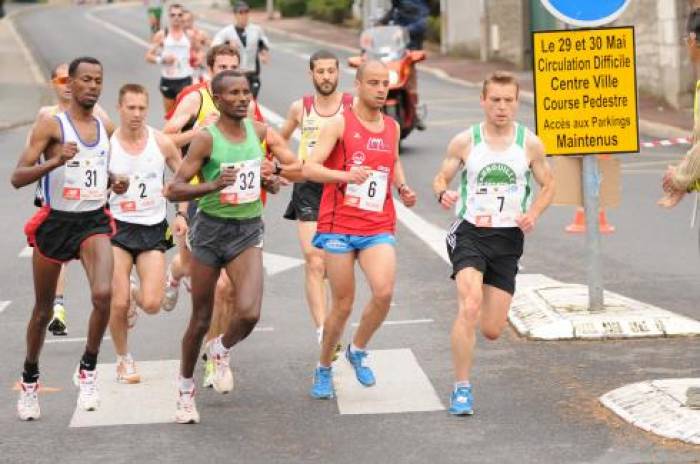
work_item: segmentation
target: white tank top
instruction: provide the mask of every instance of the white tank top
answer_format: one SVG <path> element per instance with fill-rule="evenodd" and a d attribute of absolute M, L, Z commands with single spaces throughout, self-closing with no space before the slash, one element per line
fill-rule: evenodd
<path fill-rule="evenodd" d="M 112 150 L 110 161 L 110 172 L 116 175 L 128 175 L 130 181 L 128 190 L 123 194 L 111 194 L 109 200 L 110 210 L 116 219 L 130 223 L 144 225 L 154 225 L 163 221 L 166 216 L 166 200 L 162 194 L 165 164 L 163 155 L 157 143 L 153 128 L 147 126 L 148 138 L 144 150 L 136 156 L 126 152 L 118 140 L 116 132 L 111 138 Z"/>
<path fill-rule="evenodd" d="M 162 55 L 175 55 L 176 61 L 171 64 L 162 63 L 161 73 L 164 78 L 169 79 L 183 79 L 192 76 L 193 71 L 190 65 L 190 56 L 191 42 L 184 31 L 179 39 L 175 39 L 170 32 L 167 32 L 163 44 Z"/>
<path fill-rule="evenodd" d="M 528 130 L 522 124 L 516 123 L 514 142 L 504 151 L 495 151 L 486 143 L 482 125 L 472 125 L 472 147 L 466 163 L 460 174 L 460 199 L 456 206 L 456 212 L 458 217 L 467 221 L 478 227 L 517 227 L 516 218 L 529 208 L 532 196 L 531 173 L 525 147 L 525 142 Z"/>
<path fill-rule="evenodd" d="M 71 142 L 77 142 L 78 152 L 75 157 L 63 165 L 46 174 L 42 179 L 42 188 L 45 204 L 56 210 L 74 212 L 93 211 L 103 207 L 107 199 L 108 169 L 110 151 L 109 140 L 106 130 L 102 122 L 97 118 L 93 117 L 97 128 L 97 139 L 91 144 L 85 143 L 80 137 L 67 113 L 63 112 L 53 116 L 59 121 L 62 135 L 62 143 Z"/>

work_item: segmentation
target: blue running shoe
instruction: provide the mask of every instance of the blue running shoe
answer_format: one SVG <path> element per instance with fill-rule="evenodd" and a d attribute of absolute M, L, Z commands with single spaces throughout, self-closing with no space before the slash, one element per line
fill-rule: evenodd
<path fill-rule="evenodd" d="M 347 346 L 346 353 L 346 358 L 354 368 L 357 380 L 364 386 L 368 387 L 375 385 L 375 378 L 372 370 L 368 367 L 363 365 L 363 361 L 368 355 L 367 351 L 357 351 L 353 353 L 350 349 L 350 345 Z"/>
<path fill-rule="evenodd" d="M 467 387 L 459 387 L 453 391 L 451 395 L 449 413 L 453 415 L 461 416 L 466 415 L 474 415 L 473 404 L 472 386 Z"/>
<path fill-rule="evenodd" d="M 310 393 L 313 398 L 318 399 L 330 399 L 334 397 L 335 393 L 332 380 L 332 367 L 322 367 L 320 366 L 315 369 L 313 386 Z"/>

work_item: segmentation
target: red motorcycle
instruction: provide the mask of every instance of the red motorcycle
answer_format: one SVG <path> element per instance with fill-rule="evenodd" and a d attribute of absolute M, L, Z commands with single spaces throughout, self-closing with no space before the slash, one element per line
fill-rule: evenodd
<path fill-rule="evenodd" d="M 418 118 L 417 94 L 415 90 L 417 77 L 415 64 L 426 59 L 426 53 L 422 50 L 408 50 L 409 37 L 406 29 L 394 25 L 373 27 L 364 31 L 359 39 L 363 51 L 361 56 L 350 57 L 348 61 L 350 66 L 357 68 L 367 59 L 377 59 L 386 64 L 389 70 L 389 79 L 390 83 L 389 92 L 383 111 L 398 122 L 401 130 L 401 139 L 407 137 L 416 126 Z M 425 113 L 424 106 L 421 111 Z M 425 116 L 421 114 L 421 119 Z"/>

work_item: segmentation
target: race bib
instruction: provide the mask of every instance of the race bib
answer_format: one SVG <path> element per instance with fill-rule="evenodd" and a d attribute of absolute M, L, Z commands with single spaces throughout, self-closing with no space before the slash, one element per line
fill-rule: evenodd
<path fill-rule="evenodd" d="M 162 200 L 162 186 L 161 181 L 157 173 L 153 172 L 144 174 L 135 174 L 129 177 L 129 187 L 126 193 L 122 197 L 118 204 L 121 211 L 125 213 L 145 211 L 154 207 L 158 202 Z"/>
<path fill-rule="evenodd" d="M 101 200 L 105 199 L 106 195 L 108 176 L 107 171 L 107 160 L 103 158 L 92 158 L 88 159 L 74 159 L 69 161 L 65 164 L 64 175 L 63 197 L 68 200 Z"/>
<path fill-rule="evenodd" d="M 518 216 L 521 212 L 520 202 L 522 197 L 519 193 L 519 187 L 512 185 L 501 185 L 497 186 L 481 186 L 477 188 L 475 206 L 475 225 L 478 227 L 491 227 L 506 223 L 513 224 Z"/>
<path fill-rule="evenodd" d="M 257 159 L 236 163 L 221 163 L 220 170 L 223 170 L 228 167 L 233 167 L 238 169 L 236 180 L 234 184 L 220 191 L 220 203 L 235 205 L 250 203 L 256 201 L 260 198 L 261 190 L 261 179 L 260 174 L 261 160 Z"/>
<path fill-rule="evenodd" d="M 388 185 L 388 173 L 380 171 L 372 170 L 366 181 L 361 184 L 347 184 L 345 196 L 345 205 L 352 206 L 363 210 L 377 212 L 383 211 Z"/>

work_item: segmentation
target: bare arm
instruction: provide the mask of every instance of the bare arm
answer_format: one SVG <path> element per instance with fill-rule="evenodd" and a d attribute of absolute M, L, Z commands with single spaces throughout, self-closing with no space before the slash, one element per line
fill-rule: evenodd
<path fill-rule="evenodd" d="M 145 60 L 150 63 L 157 64 L 161 58 L 158 51 L 162 48 L 162 46 L 164 39 L 164 32 L 161 30 L 152 36 L 150 45 L 147 51 L 145 56 Z"/>
<path fill-rule="evenodd" d="M 186 95 L 177 106 L 173 115 L 166 123 L 162 131 L 174 142 L 177 147 L 181 147 L 191 143 L 194 136 L 199 129 L 195 128 L 182 132 L 183 127 L 185 127 L 190 120 L 195 117 L 199 109 L 201 102 L 201 93 L 193 91 Z"/>
<path fill-rule="evenodd" d="M 531 163 L 531 169 L 535 180 L 540 185 L 541 189 L 537 197 L 531 206 L 528 212 L 538 217 L 544 212 L 551 203 L 553 199 L 555 191 L 555 183 L 553 173 L 546 159 L 544 146 L 538 137 L 534 136 L 528 138 L 527 148 Z"/>
<path fill-rule="evenodd" d="M 286 141 L 290 141 L 289 140 L 296 129 L 300 124 L 303 109 L 303 105 L 302 100 L 295 100 L 291 105 L 287 114 L 286 120 L 284 122 L 280 130 L 281 135 Z"/>
<path fill-rule="evenodd" d="M 179 150 L 170 138 L 161 132 L 159 131 L 155 131 L 155 135 L 157 143 L 168 167 L 173 173 L 177 172 L 182 163 L 182 157 Z"/>
<path fill-rule="evenodd" d="M 555 191 L 555 183 L 552 171 L 545 157 L 545 150 L 544 146 L 538 137 L 533 135 L 529 135 L 526 142 L 526 149 L 530 163 L 530 167 L 534 178 L 541 188 L 539 193 L 527 212 L 517 219 L 519 227 L 525 232 L 530 232 L 534 227 L 537 220 L 540 216 L 552 202 Z"/>
<path fill-rule="evenodd" d="M 471 136 L 469 131 L 463 131 L 452 139 L 447 148 L 447 153 L 439 171 L 433 181 L 433 190 L 439 202 L 444 208 L 448 209 L 454 206 L 458 198 L 457 192 L 452 190 L 448 190 L 449 185 L 457 173 L 465 164 L 470 151 L 472 143 Z"/>
<path fill-rule="evenodd" d="M 50 145 L 52 141 L 58 141 L 60 131 L 57 121 L 52 116 L 42 115 L 32 129 L 29 140 L 22 153 L 11 178 L 12 187 L 19 188 L 35 182 L 54 169 L 62 165 L 68 160 L 74 157 L 77 152 L 77 145 L 73 143 L 64 144 L 60 155 L 54 156 L 42 163 L 38 163 L 41 156 Z"/>
<path fill-rule="evenodd" d="M 204 182 L 193 185 L 189 183 L 192 178 L 199 173 L 206 160 L 211 155 L 213 140 L 211 134 L 207 131 L 200 131 L 195 136 L 190 147 L 188 155 L 183 161 L 171 182 L 165 187 L 165 195 L 169 201 L 189 201 L 209 193 L 223 189 L 227 185 L 232 184 L 235 179 L 235 170 L 230 168 L 223 171 L 221 176 L 214 181 Z M 223 175 L 228 171 L 234 172 L 231 179 Z M 226 184 L 229 179 L 231 182 Z"/>
<path fill-rule="evenodd" d="M 267 146 L 274 157 L 279 161 L 281 171 L 277 173 L 289 180 L 297 182 L 305 180 L 302 173 L 302 163 L 289 148 L 286 142 L 279 133 L 267 125 L 263 136 Z"/>
<path fill-rule="evenodd" d="M 344 120 L 340 117 L 336 117 L 322 128 L 317 142 L 311 155 L 306 161 L 303 166 L 302 171 L 304 178 L 319 183 L 362 183 L 367 177 L 367 172 L 363 169 L 358 169 L 349 171 L 329 169 L 323 165 L 331 153 L 339 139 L 341 139 L 344 131 Z M 362 171 L 365 175 L 357 177 L 352 174 L 357 171 Z"/>
<path fill-rule="evenodd" d="M 98 118 L 104 125 L 107 132 L 110 136 L 113 134 L 116 128 L 112 120 L 105 110 L 98 104 L 96 104 L 93 111 L 94 116 Z"/>

